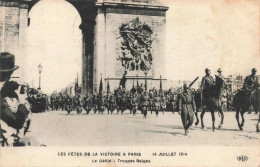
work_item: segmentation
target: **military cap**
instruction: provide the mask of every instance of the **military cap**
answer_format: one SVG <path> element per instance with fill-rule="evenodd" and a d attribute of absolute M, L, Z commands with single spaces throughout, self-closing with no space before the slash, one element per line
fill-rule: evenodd
<path fill-rule="evenodd" d="M 211 69 L 207 68 L 206 67 L 205 72 L 209 72 L 210 70 Z"/>
<path fill-rule="evenodd" d="M 222 72 L 222 69 L 220 67 L 217 72 Z"/>

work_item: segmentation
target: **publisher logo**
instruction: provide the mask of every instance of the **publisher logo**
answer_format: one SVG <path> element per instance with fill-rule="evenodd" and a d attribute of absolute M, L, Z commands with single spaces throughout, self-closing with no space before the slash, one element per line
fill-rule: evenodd
<path fill-rule="evenodd" d="M 237 157 L 237 160 L 243 162 L 247 161 L 248 159 L 248 157 L 243 155 L 241 155 Z"/>

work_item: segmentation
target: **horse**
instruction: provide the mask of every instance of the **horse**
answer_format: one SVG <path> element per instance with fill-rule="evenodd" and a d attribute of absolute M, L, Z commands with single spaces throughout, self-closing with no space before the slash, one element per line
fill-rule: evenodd
<path fill-rule="evenodd" d="M 239 128 L 242 132 L 245 121 L 244 118 L 244 113 L 249 110 L 249 109 L 251 105 L 256 112 L 259 111 L 260 97 L 260 91 L 259 86 L 258 84 L 258 88 L 249 95 L 251 96 L 252 94 L 252 98 L 249 98 L 247 93 L 246 90 L 239 90 L 235 95 L 233 101 L 233 105 L 235 109 L 236 113 L 236 117 L 235 115 L 238 125 Z M 259 117 L 258 122 L 256 128 L 258 132 L 259 130 L 260 114 Z M 240 125 L 239 117 L 239 113 L 241 114 L 242 120 L 241 124 Z"/>
<path fill-rule="evenodd" d="M 200 116 L 202 129 L 204 129 L 205 126 L 204 125 L 203 118 L 206 111 L 207 110 L 211 112 L 212 120 L 212 128 L 214 132 L 215 130 L 215 113 L 213 112 L 217 111 L 220 113 L 221 117 L 221 121 L 218 127 L 218 129 L 221 129 L 223 124 L 224 118 L 224 114 L 222 109 L 222 105 L 220 101 L 220 98 L 222 90 L 224 86 L 224 80 L 220 77 L 216 75 L 215 74 L 216 79 L 216 83 L 211 88 L 208 92 L 211 92 L 207 94 L 206 94 L 208 98 L 204 98 L 203 101 L 198 101 L 198 94 L 194 99 L 196 104 L 197 109 L 200 107 L 202 107 L 202 111 Z M 197 120 L 195 124 L 196 126 L 199 122 L 197 114 L 198 110 L 197 111 L 195 114 Z"/>

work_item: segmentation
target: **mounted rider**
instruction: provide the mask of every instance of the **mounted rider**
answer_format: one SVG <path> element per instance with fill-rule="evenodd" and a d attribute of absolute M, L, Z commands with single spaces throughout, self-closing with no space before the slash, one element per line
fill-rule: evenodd
<path fill-rule="evenodd" d="M 256 90 L 258 89 L 259 85 L 258 79 L 256 75 L 257 71 L 255 67 L 254 69 L 253 67 L 251 75 L 247 76 L 244 81 L 242 90 L 244 90 L 244 93 L 245 91 L 247 97 L 246 100 L 249 103 L 251 103 L 251 101 L 253 97 Z"/>
<path fill-rule="evenodd" d="M 226 82 L 224 76 L 222 74 L 222 70 L 220 67 L 217 71 L 218 73 L 217 77 L 221 78 L 224 82 L 223 84 L 223 88 L 226 84 Z M 224 90 L 222 87 L 219 99 L 220 103 L 223 104 L 224 98 L 223 100 L 224 96 L 224 91 L 222 90 Z"/>
<path fill-rule="evenodd" d="M 211 96 L 213 92 L 212 90 L 214 85 L 215 85 L 215 81 L 213 77 L 210 75 L 211 73 L 210 69 L 206 68 L 205 71 L 206 75 L 202 78 L 201 85 L 202 93 L 204 101 L 205 100 L 206 100 Z"/>

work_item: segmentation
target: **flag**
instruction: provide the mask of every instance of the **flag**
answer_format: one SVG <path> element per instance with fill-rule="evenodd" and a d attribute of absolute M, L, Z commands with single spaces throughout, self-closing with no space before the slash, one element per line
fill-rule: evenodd
<path fill-rule="evenodd" d="M 134 89 L 134 78 L 133 80 L 133 84 L 132 88 Z"/>
<path fill-rule="evenodd" d="M 162 90 L 162 83 L 161 74 L 160 77 L 160 90 Z"/>
<path fill-rule="evenodd" d="M 111 92 L 110 91 L 109 79 L 108 77 L 107 88 L 107 93 Z"/>
<path fill-rule="evenodd" d="M 137 77 L 137 88 L 139 88 L 138 75 Z"/>
<path fill-rule="evenodd" d="M 99 94 L 102 94 L 103 89 L 102 76 L 101 78 L 99 88 Z"/>

